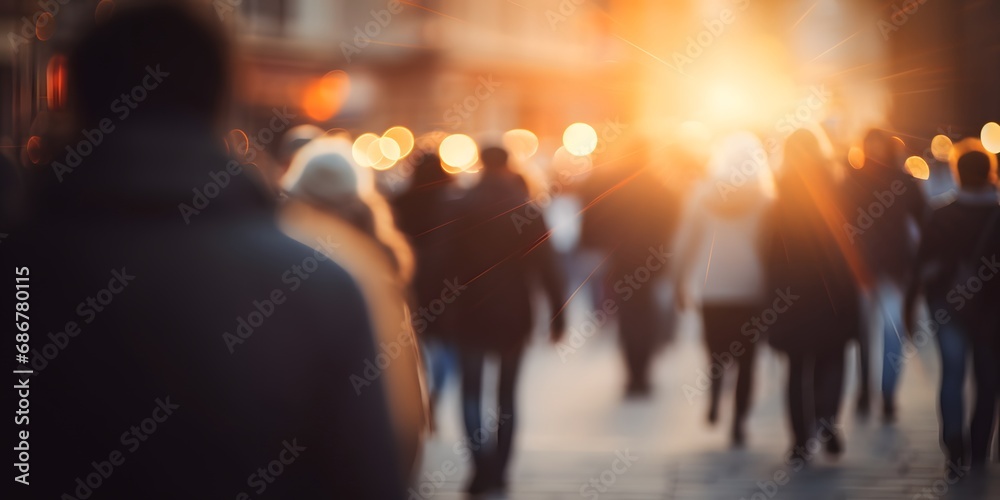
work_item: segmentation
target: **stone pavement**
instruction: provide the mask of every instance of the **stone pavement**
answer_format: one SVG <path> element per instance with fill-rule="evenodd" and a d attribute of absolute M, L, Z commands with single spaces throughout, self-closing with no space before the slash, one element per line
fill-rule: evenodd
<path fill-rule="evenodd" d="M 695 318 L 684 316 L 676 340 L 656 358 L 653 396 L 647 401 L 625 401 L 622 396 L 624 374 L 611 325 L 562 360 L 554 348 L 539 337 L 526 354 L 519 386 L 519 418 L 508 494 L 504 498 L 532 500 L 553 499 L 784 499 L 830 500 L 849 499 L 1000 499 L 1000 468 L 994 466 L 988 474 L 948 485 L 943 470 L 943 457 L 938 444 L 936 398 L 938 367 L 933 345 L 908 359 L 900 386 L 899 421 L 891 426 L 883 425 L 876 414 L 866 420 L 854 416 L 855 379 L 849 375 L 840 422 L 846 435 L 844 456 L 832 463 L 821 454 L 805 469 L 785 462 L 789 441 L 783 410 L 784 362 L 768 348 L 759 353 L 754 405 L 747 429 L 747 446 L 740 450 L 729 449 L 727 429 L 732 407 L 732 380 L 724 394 L 720 426 L 713 428 L 706 425 L 707 395 L 685 396 L 684 384 L 696 387 L 699 370 L 707 370 Z M 409 498 L 462 499 L 469 459 L 461 429 L 457 389 L 454 383 L 443 397 L 437 434 L 427 442 L 421 475 Z M 853 361 L 847 369 L 856 373 Z"/>

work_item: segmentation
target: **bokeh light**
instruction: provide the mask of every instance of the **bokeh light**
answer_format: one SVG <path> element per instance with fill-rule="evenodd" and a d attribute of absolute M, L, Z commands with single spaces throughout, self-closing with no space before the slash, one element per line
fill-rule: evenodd
<path fill-rule="evenodd" d="M 379 154 L 386 160 L 388 160 L 394 163 L 401 158 L 401 149 L 398 143 L 394 140 L 388 137 L 383 136 L 374 143 L 378 145 Z M 381 161 L 374 161 L 372 167 L 381 166 Z"/>
<path fill-rule="evenodd" d="M 861 169 L 864 165 L 865 160 L 865 156 L 863 151 L 861 147 L 856 146 L 852 146 L 848 152 L 848 161 L 851 167 L 855 169 Z"/>
<path fill-rule="evenodd" d="M 590 171 L 593 167 L 593 162 L 590 156 L 582 156 L 574 155 L 567 150 L 563 145 L 555 151 L 550 168 L 556 172 L 567 172 L 573 175 L 578 175 Z"/>
<path fill-rule="evenodd" d="M 341 108 L 346 100 L 350 90 L 350 81 L 346 71 L 336 70 L 328 73 L 308 86 L 303 97 L 302 108 L 310 118 L 319 121 L 325 121 L 333 117 Z"/>
<path fill-rule="evenodd" d="M 40 15 L 37 18 L 35 26 L 35 34 L 37 39 L 41 41 L 45 41 L 51 38 L 55 31 L 55 18 L 50 12 L 45 12 Z"/>
<path fill-rule="evenodd" d="M 396 163 L 396 159 L 388 156 L 383 153 L 383 147 L 391 153 L 398 155 L 398 146 L 390 139 L 378 137 L 370 143 L 366 149 L 367 162 L 364 164 L 376 170 L 386 170 L 392 167 Z"/>
<path fill-rule="evenodd" d="M 513 129 L 504 133 L 502 139 L 502 143 L 509 153 L 516 159 L 523 162 L 533 156 L 537 151 L 539 143 L 538 137 L 531 131 L 524 129 Z"/>
<path fill-rule="evenodd" d="M 414 135 L 410 130 L 405 127 L 400 126 L 396 126 L 386 130 L 382 137 L 390 140 L 394 142 L 399 151 L 396 154 L 395 159 L 399 159 L 405 157 L 413 150 L 415 143 Z M 390 153 L 383 148 L 383 154 L 389 156 Z"/>
<path fill-rule="evenodd" d="M 115 6 L 114 0 L 100 0 L 95 9 L 95 21 L 99 24 L 103 23 L 110 19 L 113 13 Z"/>
<path fill-rule="evenodd" d="M 911 156 L 906 159 L 904 165 L 907 171 L 915 178 L 923 180 L 927 180 L 929 177 L 929 167 L 925 159 L 919 156 Z"/>
<path fill-rule="evenodd" d="M 369 159 L 368 150 L 369 152 L 369 146 L 377 141 L 380 137 L 373 133 L 364 133 L 355 139 L 351 149 L 353 158 L 358 165 L 365 167 L 371 167 L 372 163 Z"/>
<path fill-rule="evenodd" d="M 439 155 L 443 163 L 455 169 L 462 170 L 466 170 L 473 166 L 478 160 L 478 150 L 474 140 L 469 136 L 462 134 L 453 134 L 445 138 L 441 143 L 439 147 Z"/>
<path fill-rule="evenodd" d="M 233 129 L 227 134 L 226 142 L 229 150 L 232 154 L 236 154 L 242 157 L 247 155 L 249 148 L 249 140 L 247 134 L 239 128 Z"/>
<path fill-rule="evenodd" d="M 931 151 L 934 158 L 939 161 L 947 161 L 953 146 L 953 144 L 950 138 L 944 135 L 939 134 L 934 137 L 931 142 Z"/>
<path fill-rule="evenodd" d="M 41 161 L 42 149 L 42 142 L 40 136 L 32 136 L 27 140 L 26 151 L 28 158 L 33 164 L 37 164 Z"/>
<path fill-rule="evenodd" d="M 597 134 L 593 127 L 585 123 L 577 122 L 567 127 L 563 135 L 563 144 L 567 151 L 576 156 L 585 156 L 590 154 L 596 149 L 598 140 Z"/>
<path fill-rule="evenodd" d="M 48 108 L 51 110 L 58 110 L 64 107 L 66 100 L 67 58 L 62 55 L 54 55 L 49 61 L 46 70 L 46 92 Z"/>
<path fill-rule="evenodd" d="M 986 150 L 994 154 L 1000 154 L 1000 125 L 996 122 L 989 122 L 982 127 L 981 134 L 981 142 Z"/>

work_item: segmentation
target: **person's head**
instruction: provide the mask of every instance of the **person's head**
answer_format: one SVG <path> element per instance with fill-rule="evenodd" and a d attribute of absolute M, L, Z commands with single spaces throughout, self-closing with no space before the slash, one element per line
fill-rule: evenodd
<path fill-rule="evenodd" d="M 229 84 L 228 50 L 222 26 L 207 12 L 197 12 L 171 2 L 162 1 L 141 6 L 117 8 L 111 17 L 84 36 L 69 57 L 68 84 L 82 123 L 91 124 L 106 118 L 121 117 L 127 109 L 130 113 L 182 112 L 214 123 L 225 107 Z"/>
<path fill-rule="evenodd" d="M 335 212 L 359 226 L 370 229 L 371 222 L 370 215 L 366 215 L 364 197 L 373 190 L 373 181 L 369 171 L 355 164 L 352 157 L 350 143 L 344 140 L 329 138 L 320 138 L 312 141 L 300 149 L 293 158 L 289 168 L 281 180 L 281 186 L 290 196 Z"/>
<path fill-rule="evenodd" d="M 508 154 L 506 150 L 500 147 L 493 146 L 485 148 L 481 153 L 480 156 L 485 171 L 499 171 L 509 169 L 508 162 Z"/>
<path fill-rule="evenodd" d="M 805 129 L 798 129 L 789 136 L 785 143 L 782 172 L 804 176 L 810 176 L 820 171 L 826 171 L 825 158 L 819 141 L 813 133 Z"/>
<path fill-rule="evenodd" d="M 954 145 L 950 157 L 949 162 L 957 182 L 962 189 L 980 189 L 996 184 L 997 166 L 997 157 L 986 150 L 979 139 L 967 138 Z"/>
<path fill-rule="evenodd" d="M 760 191 L 770 180 L 771 172 L 766 152 L 759 138 L 751 132 L 741 131 L 726 136 L 718 142 L 709 161 L 709 168 L 712 176 L 718 181 L 725 183 L 731 191 L 748 190 Z"/>
<path fill-rule="evenodd" d="M 873 128 L 868 131 L 863 139 L 864 165 L 865 168 L 897 168 L 897 146 L 895 140 L 889 132 L 881 129 Z"/>
<path fill-rule="evenodd" d="M 436 153 L 427 152 L 417 158 L 414 166 L 413 181 L 413 186 L 422 186 L 440 183 L 445 183 L 449 181 L 450 177 L 442 168 L 440 157 Z"/>

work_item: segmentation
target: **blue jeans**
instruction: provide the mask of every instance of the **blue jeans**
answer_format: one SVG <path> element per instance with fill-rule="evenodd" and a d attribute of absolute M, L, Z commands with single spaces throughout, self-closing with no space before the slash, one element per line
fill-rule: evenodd
<path fill-rule="evenodd" d="M 903 294 L 898 285 L 884 278 L 879 283 L 875 291 L 875 302 L 883 323 L 882 329 L 884 342 L 881 385 L 883 400 L 887 405 L 894 405 L 896 388 L 903 366 L 901 335 L 903 335 L 903 327 L 902 311 Z"/>
<path fill-rule="evenodd" d="M 427 374 L 429 374 L 429 388 L 431 404 L 435 404 L 447 379 L 457 371 L 458 357 L 456 348 L 449 342 L 434 338 L 429 338 L 422 342 Z"/>
<path fill-rule="evenodd" d="M 956 320 L 942 325 L 938 333 L 938 341 L 941 357 L 942 378 L 940 396 L 941 428 L 941 438 L 951 461 L 965 464 L 966 446 L 968 441 L 972 465 L 985 463 L 992 437 L 998 383 L 996 362 L 989 346 L 982 346 L 970 340 L 968 334 Z M 968 434 L 966 430 L 964 408 L 964 389 L 967 361 L 970 349 L 972 353 L 975 386 L 975 404 Z"/>

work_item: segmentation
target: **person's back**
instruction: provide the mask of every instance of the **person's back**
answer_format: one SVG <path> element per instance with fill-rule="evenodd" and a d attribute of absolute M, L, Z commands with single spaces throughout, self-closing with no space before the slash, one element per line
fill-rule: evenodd
<path fill-rule="evenodd" d="M 31 485 L 17 498 L 251 498 L 264 493 L 277 498 L 402 497 L 402 483 L 390 468 L 396 457 L 381 385 L 356 396 L 349 380 L 376 354 L 361 295 L 345 270 L 316 258 L 314 252 L 282 235 L 275 227 L 267 203 L 247 173 L 228 160 L 208 122 L 218 105 L 216 88 L 226 71 L 219 58 L 208 29 L 173 7 L 155 7 L 131 12 L 125 9 L 87 39 L 71 60 L 73 90 L 82 102 L 84 124 L 100 118 L 104 88 L 117 89 L 137 66 L 162 62 L 166 76 L 160 91 L 94 148 L 93 154 L 38 197 L 42 210 L 29 227 L 10 236 L 16 265 L 27 267 L 31 294 L 31 397 Z M 196 192 L 213 178 L 219 179 L 217 195 L 201 203 Z M 204 103 L 191 95 L 203 83 Z M 190 43 L 200 47 L 197 54 L 184 50 Z"/>
<path fill-rule="evenodd" d="M 921 187 L 910 174 L 902 170 L 895 151 L 895 141 L 884 130 L 872 129 L 865 138 L 865 168 L 850 171 L 850 182 L 847 186 L 854 196 L 855 212 L 849 215 L 856 219 L 848 221 L 862 230 L 851 237 L 861 239 L 868 267 L 876 274 L 903 286 L 907 284 L 916 254 L 916 232 L 922 223 L 927 211 L 927 204 Z"/>

